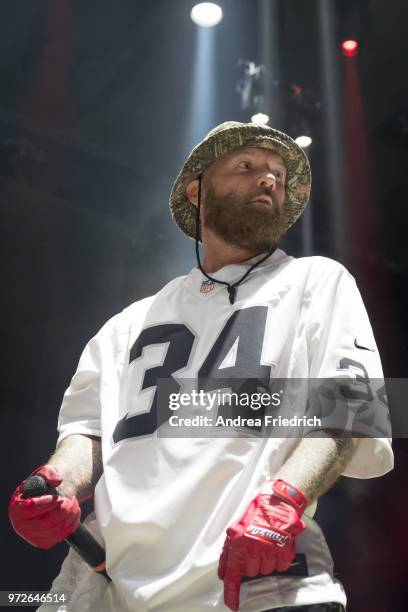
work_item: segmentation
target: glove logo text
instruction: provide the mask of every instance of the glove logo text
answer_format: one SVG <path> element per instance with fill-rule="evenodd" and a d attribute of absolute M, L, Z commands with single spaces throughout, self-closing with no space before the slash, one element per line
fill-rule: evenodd
<path fill-rule="evenodd" d="M 266 528 L 258 527 L 253 525 L 249 525 L 247 531 L 254 535 L 261 535 L 269 538 L 275 542 L 278 546 L 283 547 L 288 541 L 289 537 L 273 530 Z"/>

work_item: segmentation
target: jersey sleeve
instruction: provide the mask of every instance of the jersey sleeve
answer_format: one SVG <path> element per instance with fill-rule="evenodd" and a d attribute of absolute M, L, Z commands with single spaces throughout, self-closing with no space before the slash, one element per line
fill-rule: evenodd
<path fill-rule="evenodd" d="M 315 290 L 308 329 L 310 353 L 310 377 L 313 381 L 322 378 L 335 383 L 346 398 L 345 403 L 348 423 L 351 415 L 355 415 L 352 429 L 353 436 L 361 438 L 352 458 L 342 474 L 346 476 L 360 478 L 369 478 L 382 475 L 393 469 L 393 456 L 390 437 L 390 423 L 381 362 L 370 322 L 361 296 L 354 279 L 342 266 L 325 278 L 323 274 L 320 279 L 320 287 Z"/>
<path fill-rule="evenodd" d="M 116 317 L 112 317 L 87 344 L 82 353 L 75 373 L 64 395 L 58 418 L 58 429 L 59 435 L 57 443 L 69 435 L 74 434 L 81 434 L 101 437 L 101 423 L 100 386 L 104 355 L 112 345 L 110 341 Z"/>

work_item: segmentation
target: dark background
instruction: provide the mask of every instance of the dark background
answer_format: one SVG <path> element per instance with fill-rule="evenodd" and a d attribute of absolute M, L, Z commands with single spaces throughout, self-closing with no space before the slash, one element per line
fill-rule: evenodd
<path fill-rule="evenodd" d="M 236 84 L 242 75 L 236 63 L 241 57 L 272 66 L 279 81 L 269 102 L 276 112 L 270 124 L 295 136 L 299 118 L 306 118 L 314 139 L 309 153 L 314 174 L 311 208 L 287 235 L 282 248 L 296 256 L 318 254 L 341 260 L 355 276 L 367 307 L 388 378 L 405 376 L 408 364 L 406 323 L 408 258 L 406 246 L 408 169 L 408 83 L 406 79 L 408 4 L 405 0 L 284 0 L 225 0 L 223 21 L 213 30 L 212 56 L 208 63 L 212 86 L 197 78 L 197 29 L 188 16 L 192 5 L 188 0 L 52 1 L 13 0 L 0 3 L 0 158 L 2 298 L 1 343 L 3 354 L 1 373 L 2 482 L 1 531 L 4 548 L 0 590 L 47 590 L 66 552 L 65 543 L 48 552 L 32 548 L 15 534 L 6 518 L 9 495 L 22 478 L 47 459 L 55 445 L 57 416 L 62 395 L 74 371 L 83 346 L 108 318 L 134 301 L 151 294 L 175 276 L 188 272 L 195 264 L 193 242 L 184 237 L 170 219 L 167 202 L 172 183 L 191 147 L 210 129 L 224 120 L 248 121 L 251 114 L 241 109 Z M 332 549 L 336 571 L 348 592 L 350 612 L 402 612 L 408 609 L 404 488 L 408 454 L 406 440 L 395 440 L 396 470 L 381 479 L 362 481 L 342 479 L 320 503 L 318 515 Z M 360 37 L 360 54 L 350 61 L 341 56 L 340 38 L 347 33 Z M 330 8 L 333 28 L 329 34 L 332 54 L 328 64 L 322 31 L 322 4 Z M 293 98 L 292 84 L 302 86 L 303 100 Z M 263 10 L 273 9 L 274 23 L 264 23 Z"/>

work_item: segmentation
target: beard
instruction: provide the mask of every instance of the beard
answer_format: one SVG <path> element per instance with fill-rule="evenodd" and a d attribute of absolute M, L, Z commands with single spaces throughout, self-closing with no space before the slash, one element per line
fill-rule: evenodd
<path fill-rule="evenodd" d="M 210 184 L 205 195 L 204 220 L 205 227 L 213 232 L 216 237 L 231 245 L 251 251 L 258 252 L 268 251 L 277 247 L 287 228 L 287 217 L 285 207 L 278 204 L 276 195 L 272 191 L 267 193 L 272 199 L 273 205 L 264 204 L 252 202 L 262 194 L 266 194 L 266 190 L 253 192 L 245 195 L 230 193 L 223 195 L 217 194 Z"/>

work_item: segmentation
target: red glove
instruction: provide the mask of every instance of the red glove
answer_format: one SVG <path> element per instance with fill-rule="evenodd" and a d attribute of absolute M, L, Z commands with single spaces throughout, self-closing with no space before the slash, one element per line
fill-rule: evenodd
<path fill-rule="evenodd" d="M 80 521 L 81 511 L 76 497 L 63 497 L 56 494 L 50 494 L 24 499 L 22 493 L 23 481 L 12 494 L 9 506 L 9 517 L 15 531 L 25 540 L 36 547 L 48 549 L 65 539 L 76 530 Z M 62 481 L 62 477 L 59 471 L 51 465 L 42 465 L 28 476 L 38 475 L 42 476 L 50 488 L 56 488 Z"/>
<path fill-rule="evenodd" d="M 260 492 L 252 501 L 244 514 L 240 519 L 227 529 L 227 535 L 219 561 L 218 572 L 219 578 L 224 581 L 224 602 L 232 610 L 239 610 L 239 594 L 241 581 L 243 576 L 255 577 L 259 574 L 267 575 L 275 571 L 284 571 L 288 569 L 295 556 L 295 538 L 306 527 L 300 517 L 308 504 L 308 498 L 296 488 L 282 480 L 273 480 L 265 483 Z"/>

